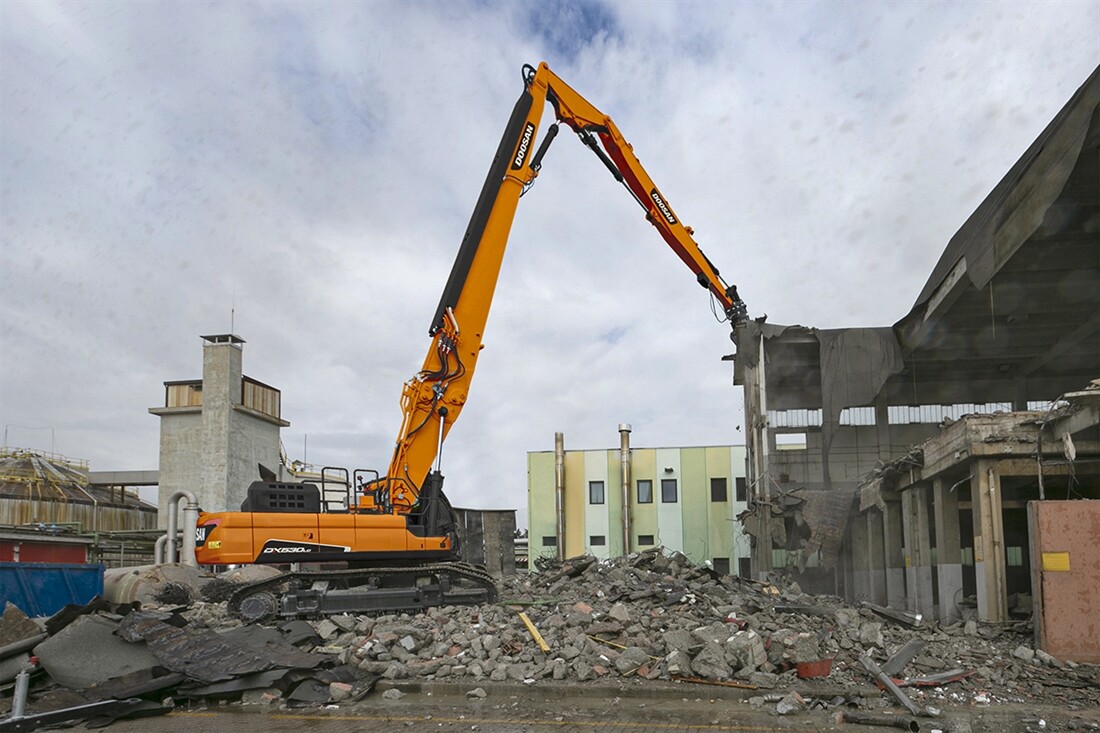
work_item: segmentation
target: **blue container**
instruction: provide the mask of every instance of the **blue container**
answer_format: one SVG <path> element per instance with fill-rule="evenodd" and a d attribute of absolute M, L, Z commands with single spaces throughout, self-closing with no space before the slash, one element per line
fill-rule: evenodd
<path fill-rule="evenodd" d="M 51 616 L 67 604 L 84 605 L 98 595 L 102 595 L 104 588 L 104 565 L 0 562 L 0 614 L 7 602 L 11 602 L 31 617 Z"/>

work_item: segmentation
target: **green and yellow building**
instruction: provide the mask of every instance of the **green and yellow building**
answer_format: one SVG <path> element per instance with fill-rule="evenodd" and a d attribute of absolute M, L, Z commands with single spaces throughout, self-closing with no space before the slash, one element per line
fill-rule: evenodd
<path fill-rule="evenodd" d="M 587 553 L 606 559 L 661 546 L 682 552 L 695 563 L 710 562 L 717 571 L 748 574 L 749 538 L 741 533 L 736 517 L 745 507 L 745 446 L 630 448 L 624 435 L 622 449 L 528 452 L 528 497 L 529 567 L 540 557 L 571 557 Z M 624 503 L 624 472 L 629 489 Z"/>

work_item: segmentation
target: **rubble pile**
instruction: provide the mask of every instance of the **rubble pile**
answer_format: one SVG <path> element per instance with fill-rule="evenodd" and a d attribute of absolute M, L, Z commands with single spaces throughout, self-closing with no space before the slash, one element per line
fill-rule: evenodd
<path fill-rule="evenodd" d="M 384 679 L 522 683 L 627 680 L 686 680 L 759 690 L 758 697 L 821 683 L 852 695 L 865 694 L 874 681 L 858 659 L 866 651 L 921 704 L 1023 702 L 1035 700 L 1076 708 L 1100 706 L 1100 669 L 1060 661 L 1032 648 L 1029 622 L 997 626 L 977 623 L 972 609 L 964 609 L 964 621 L 945 627 L 926 620 L 913 629 L 914 616 L 872 606 L 854 607 L 835 597 L 803 594 L 795 583 L 777 586 L 724 575 L 694 565 L 683 555 L 658 549 L 609 562 L 586 556 L 544 568 L 540 573 L 511 576 L 500 583 L 500 602 L 491 606 L 431 608 L 421 613 L 378 616 L 334 616 L 310 621 L 319 638 L 318 651 L 336 654 L 338 661 Z M 186 615 L 197 625 L 223 629 L 239 623 L 226 617 L 223 604 L 196 603 Z M 532 623 L 532 632 L 518 615 L 521 610 Z"/>
<path fill-rule="evenodd" d="M 869 604 L 853 606 L 836 597 L 804 594 L 795 583 L 768 584 L 724 575 L 692 564 L 684 555 L 659 549 L 609 562 L 586 556 L 544 566 L 542 572 L 511 576 L 500 582 L 500 601 L 492 605 L 433 608 L 416 614 L 344 615 L 280 622 L 271 627 L 245 626 L 228 615 L 224 599 L 235 586 L 220 579 L 189 595 L 168 587 L 160 595 L 166 602 L 189 596 L 185 606 L 145 604 L 111 607 L 103 601 L 61 612 L 43 626 L 10 610 L 0 622 L 0 639 L 25 641 L 0 647 L 20 656 L 0 660 L 0 672 L 19 667 L 33 652 L 46 672 L 33 687 L 32 698 L 51 684 L 81 691 L 75 706 L 93 700 L 206 698 L 281 705 L 342 703 L 363 698 L 378 680 L 455 682 L 480 690 L 489 683 L 566 685 L 602 682 L 626 686 L 679 682 L 742 688 L 747 702 L 785 714 L 818 707 L 853 716 L 900 704 L 913 715 L 935 714 L 937 706 L 1040 702 L 1070 710 L 1100 707 L 1100 668 L 1060 661 L 1032 647 L 1030 623 L 979 624 L 972 609 L 963 609 L 963 620 L 950 626 Z"/>
<path fill-rule="evenodd" d="M 245 703 L 315 705 L 362 699 L 373 687 L 378 677 L 337 661 L 335 654 L 313 649 L 320 641 L 312 625 L 300 619 L 286 622 L 276 629 L 226 622 L 222 604 L 213 605 L 218 624 L 193 623 L 179 613 L 185 608 L 143 608 L 141 603 L 111 604 L 99 597 L 83 607 L 68 606 L 43 623 L 27 617 L 18 607 L 8 603 L 0 622 L 0 686 L 24 676 L 27 693 L 13 695 L 9 721 L 0 720 L 0 730 L 13 730 L 86 721 L 103 726 L 116 719 L 167 713 L 177 702 L 191 700 L 239 700 Z M 162 597 L 175 598 L 181 591 L 169 587 Z M 27 710 L 16 710 L 18 696 Z M 201 605 L 190 613 L 202 618 Z"/>

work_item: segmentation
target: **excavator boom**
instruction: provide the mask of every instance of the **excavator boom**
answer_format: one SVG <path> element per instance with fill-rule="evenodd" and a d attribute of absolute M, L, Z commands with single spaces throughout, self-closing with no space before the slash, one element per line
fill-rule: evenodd
<path fill-rule="evenodd" d="M 254 482 L 239 512 L 201 513 L 196 530 L 196 556 L 201 564 L 216 565 L 251 563 L 336 562 L 348 566 L 343 569 L 304 569 L 239 588 L 229 600 L 230 611 L 246 621 L 325 613 L 400 610 L 455 603 L 480 603 L 495 599 L 493 579 L 477 568 L 453 562 L 458 540 L 454 513 L 442 491 L 443 475 L 434 464 L 448 433 L 466 403 L 502 261 L 519 199 L 535 180 L 547 150 L 562 124 L 575 132 L 641 206 L 648 221 L 711 294 L 734 327 L 747 316 L 735 287 L 726 284 L 645 170 L 613 121 L 562 81 L 545 63 L 523 69 L 524 89 L 514 107 L 490 167 L 429 329 L 430 345 L 422 367 L 402 388 L 402 423 L 386 475 L 359 486 L 354 478 L 347 481 L 346 505 L 333 511 L 325 490 L 308 483 Z M 553 107 L 556 120 L 541 138 L 539 134 L 547 101 Z"/>
<path fill-rule="evenodd" d="M 403 420 L 390 466 L 382 480 L 381 503 L 405 511 L 414 505 L 446 436 L 464 406 L 483 343 L 483 335 L 510 230 L 520 197 L 538 175 L 546 151 L 561 123 L 575 132 L 624 186 L 644 210 L 646 218 L 713 297 L 733 326 L 746 319 L 746 309 L 734 286 L 727 285 L 648 174 L 615 123 L 542 63 L 536 68 L 524 66 L 524 89 L 515 105 L 496 152 L 429 329 L 432 342 L 421 370 L 405 386 L 402 397 Z M 537 150 L 536 146 L 547 100 L 552 105 L 556 118 Z"/>

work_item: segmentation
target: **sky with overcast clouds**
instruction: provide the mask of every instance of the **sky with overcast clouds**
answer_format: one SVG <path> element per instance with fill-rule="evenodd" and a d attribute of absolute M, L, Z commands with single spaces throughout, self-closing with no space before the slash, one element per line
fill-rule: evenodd
<path fill-rule="evenodd" d="M 753 316 L 823 328 L 890 325 L 907 313 L 948 240 L 1100 61 L 1100 2 L 599 2 L 139 3 L 6 1 L 0 5 L 0 411 L 8 445 L 86 458 L 95 470 L 148 470 L 158 463 L 159 420 L 146 411 L 163 403 L 163 381 L 201 377 L 201 335 L 232 330 L 245 339 L 244 373 L 282 390 L 287 454 L 311 463 L 386 468 L 398 426 L 400 385 L 419 368 L 429 343 L 426 331 L 505 122 L 521 89 L 520 65 L 546 60 L 559 75 L 615 120 L 677 213 L 727 280 L 737 284 Z M 616 447 L 618 422 L 631 422 L 636 447 L 741 444 L 742 395 L 731 384 L 729 328 L 713 319 L 706 295 L 589 150 L 562 134 L 516 217 L 469 402 L 443 450 L 448 492 L 456 505 L 525 510 L 527 451 L 550 450 L 557 430 L 571 449 Z"/>

